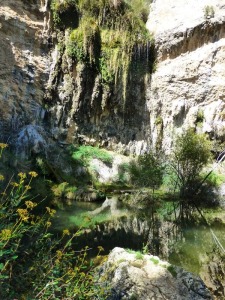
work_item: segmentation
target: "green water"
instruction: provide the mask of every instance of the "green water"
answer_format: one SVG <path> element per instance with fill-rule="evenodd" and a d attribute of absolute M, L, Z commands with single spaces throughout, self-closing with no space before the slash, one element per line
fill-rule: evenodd
<path fill-rule="evenodd" d="M 196 274 L 200 274 L 203 266 L 207 263 L 207 261 L 210 257 L 218 248 L 215 241 L 214 234 L 218 239 L 224 249 L 225 249 L 225 227 L 220 225 L 216 226 L 209 227 L 200 225 L 191 226 L 191 225 L 187 227 L 182 229 L 182 239 L 178 241 L 174 244 L 168 259 L 170 263 L 180 266 L 187 270 Z M 211 228 L 213 230 L 213 234 L 210 229 Z"/>
<path fill-rule="evenodd" d="M 206 264 L 210 256 L 215 250 L 216 245 L 210 230 L 207 226 L 191 224 L 182 228 L 178 227 L 172 230 L 173 224 L 168 223 L 166 229 L 164 230 L 164 221 L 156 219 L 152 220 L 150 215 L 146 214 L 144 219 L 142 214 L 143 221 L 137 222 L 141 217 L 117 201 L 113 207 L 106 207 L 102 210 L 102 203 L 89 203 L 77 202 L 70 206 L 57 212 L 56 219 L 54 226 L 57 230 L 68 229 L 73 232 L 81 228 L 85 231 L 78 241 L 76 247 L 91 246 L 93 249 L 100 245 L 105 249 L 105 255 L 116 246 L 136 250 L 142 250 L 144 245 L 150 240 L 149 247 L 149 253 L 157 255 L 175 265 L 180 266 L 187 270 L 196 274 L 200 274 L 203 266 Z M 225 249 L 225 227 L 220 225 L 210 227 Z M 167 253 L 164 252 L 165 244 L 168 249 Z M 160 235 L 163 229 L 165 236 Z"/>

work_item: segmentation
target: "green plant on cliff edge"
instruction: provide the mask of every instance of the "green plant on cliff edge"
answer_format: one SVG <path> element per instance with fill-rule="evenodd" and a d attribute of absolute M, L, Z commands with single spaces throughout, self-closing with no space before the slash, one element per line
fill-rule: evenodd
<path fill-rule="evenodd" d="M 1 194 L 0 205 L 0 298 L 9 300 L 16 299 L 37 299 L 41 300 L 54 299 L 105 299 L 104 292 L 95 280 L 93 273 L 93 265 L 87 262 L 87 254 L 88 248 L 77 251 L 73 250 L 72 244 L 79 232 L 71 234 L 68 229 L 63 230 L 62 234 L 56 237 L 50 232 L 52 219 L 56 211 L 48 206 L 41 214 L 36 201 L 30 200 L 29 193 L 31 183 L 38 174 L 32 171 L 27 174 L 20 172 L 15 180 L 11 179 Z M 6 144 L 0 143 L 0 158 Z M 4 176 L 0 175 L 0 180 L 4 182 Z M 100 246 L 99 252 L 103 250 Z"/>
<path fill-rule="evenodd" d="M 213 18 L 215 15 L 215 11 L 213 6 L 208 5 L 204 7 L 204 16 L 206 19 L 211 18 Z"/>

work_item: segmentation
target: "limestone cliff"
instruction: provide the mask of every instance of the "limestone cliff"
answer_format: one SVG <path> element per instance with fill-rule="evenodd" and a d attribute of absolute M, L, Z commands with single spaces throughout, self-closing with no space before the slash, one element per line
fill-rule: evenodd
<path fill-rule="evenodd" d="M 166 151 L 170 148 L 174 133 L 180 132 L 184 128 L 193 127 L 200 131 L 208 133 L 212 139 L 217 139 L 224 142 L 225 134 L 224 127 L 225 89 L 225 0 L 202 1 L 187 0 L 174 1 L 170 0 L 154 0 L 151 6 L 151 10 L 147 26 L 150 31 L 154 33 L 156 46 L 157 58 L 156 70 L 152 77 L 148 92 L 148 106 L 151 118 L 151 127 L 153 143 L 155 146 L 158 142 Z"/>
<path fill-rule="evenodd" d="M 50 11 L 50 0 L 18 0 L 17 5 L 11 0 L 4 0 L 0 6 L 0 37 L 1 41 L 0 56 L 1 73 L 0 80 L 0 139 L 15 146 L 17 152 L 27 156 L 31 151 L 40 152 L 53 140 L 67 142 L 85 142 L 100 145 L 125 152 L 141 153 L 152 146 L 169 150 L 175 133 L 190 126 L 195 127 L 198 131 L 207 132 L 211 138 L 223 142 L 225 138 L 224 127 L 224 82 L 225 62 L 224 57 L 225 37 L 225 1 L 218 0 L 190 1 L 155 0 L 152 4 L 147 27 L 155 36 L 155 51 L 157 58 L 154 72 L 151 76 L 151 64 L 154 58 L 150 45 L 143 47 L 137 44 L 133 49 L 132 64 L 117 76 L 117 84 L 103 81 L 111 80 L 106 60 L 102 73 L 94 65 L 76 61 L 69 55 L 66 46 L 71 35 L 70 26 L 78 27 L 75 11 L 73 10 L 75 23 L 69 23 L 55 32 Z M 118 1 L 111 1 L 110 16 L 114 16 L 122 2 Z M 107 35 L 100 35 L 105 48 L 108 44 Z M 112 47 L 116 48 L 121 39 L 117 36 Z M 125 55 L 119 63 L 126 63 Z M 100 51 L 89 47 L 89 51 Z M 207 5 L 212 11 L 207 11 Z"/>
<path fill-rule="evenodd" d="M 47 32 L 49 16 L 44 1 L 31 0 L 27 1 L 17 1 L 9 0 L 5 1 L 0 1 L 0 38 L 1 42 L 0 53 L 0 66 L 1 71 L 0 80 L 0 139 L 13 145 L 21 145 L 15 148 L 21 153 L 21 146 L 27 155 L 33 149 L 34 143 L 29 144 L 28 140 L 31 135 L 33 141 L 40 142 L 44 141 L 41 134 L 43 122 L 45 117 L 45 110 L 43 106 L 43 99 L 45 91 L 45 85 L 49 72 L 48 53 L 49 49 Z M 38 142 L 35 147 L 38 148 Z"/>

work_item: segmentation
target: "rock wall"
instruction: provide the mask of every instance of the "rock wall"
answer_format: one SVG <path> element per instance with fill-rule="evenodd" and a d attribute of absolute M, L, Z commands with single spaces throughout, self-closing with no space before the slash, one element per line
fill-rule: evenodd
<path fill-rule="evenodd" d="M 125 152 L 139 153 L 147 149 L 149 142 L 149 116 L 146 104 L 146 92 L 148 77 L 138 76 L 129 76 L 126 91 L 126 100 L 123 96 L 123 86 L 119 83 L 113 87 L 102 85 L 99 75 L 93 68 L 84 64 L 76 64 L 72 62 L 65 52 L 63 54 L 58 51 L 57 45 L 52 53 L 52 68 L 48 84 L 48 89 L 46 102 L 49 106 L 49 117 L 53 134 L 56 139 L 64 139 L 68 142 L 77 142 L 103 146 L 109 149 Z"/>
<path fill-rule="evenodd" d="M 135 61 L 129 70 L 125 98 L 123 84 L 119 82 L 111 88 L 101 83 L 101 79 L 98 72 L 89 66 L 72 61 L 65 51 L 65 41 L 68 37 L 68 30 L 62 30 L 57 33 L 53 31 L 49 0 L 18 0 L 16 7 L 13 0 L 1 1 L 0 12 L 0 37 L 1 41 L 0 58 L 1 73 L 0 78 L 0 139 L 16 146 L 17 153 L 23 153 L 24 156 L 42 151 L 53 140 L 66 143 L 75 142 L 95 144 L 125 153 L 141 153 L 152 147 L 170 152 L 174 135 L 189 127 L 194 127 L 197 131 L 208 133 L 211 138 L 223 143 L 225 139 L 225 106 L 224 102 L 225 76 L 225 0 L 204 1 L 184 0 L 175 3 L 171 0 L 157 0 L 153 1 L 147 26 L 150 32 L 154 33 L 157 58 L 154 72 L 150 77 L 150 72 L 140 72 L 140 66 Z M 212 6 L 213 13 L 206 14 L 207 5 Z M 152 55 L 147 48 L 144 55 Z M 137 48 L 137 56 L 141 53 Z"/>
<path fill-rule="evenodd" d="M 45 85 L 49 72 L 49 65 L 48 54 L 49 50 L 48 43 L 48 31 L 50 16 L 47 10 L 47 0 L 20 0 L 16 1 L 16 6 L 14 0 L 0 1 L 0 38 L 1 42 L 0 53 L 0 120 L 0 140 L 7 142 L 15 146 L 17 152 L 21 153 L 23 147 L 24 153 L 31 152 L 33 147 L 37 147 L 35 151 L 39 151 L 44 138 L 40 137 L 45 116 L 45 109 L 43 103 L 43 99 L 45 91 Z M 28 140 L 32 140 L 31 145 Z"/>
<path fill-rule="evenodd" d="M 154 33 L 155 38 L 157 57 L 156 70 L 152 76 L 151 83 L 148 90 L 148 105 L 151 121 L 151 128 L 153 145 L 162 146 L 167 152 L 170 149 L 174 135 L 189 127 L 196 128 L 197 131 L 208 133 L 212 139 L 216 139 L 224 143 L 225 138 L 224 121 L 225 97 L 225 6 L 225 1 L 217 0 L 209 1 L 189 1 L 183 0 L 175 2 L 171 0 L 155 0 L 151 5 L 151 10 L 147 26 L 150 31 Z M 208 4 L 212 9 L 214 15 L 206 14 Z"/>

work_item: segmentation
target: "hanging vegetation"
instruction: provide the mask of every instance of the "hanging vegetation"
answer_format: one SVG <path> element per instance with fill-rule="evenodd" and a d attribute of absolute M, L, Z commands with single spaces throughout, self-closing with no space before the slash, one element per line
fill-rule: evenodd
<path fill-rule="evenodd" d="M 66 24 L 74 24 L 74 26 L 68 26 L 70 33 L 66 42 L 66 50 L 68 55 L 77 63 L 81 62 L 90 64 L 101 76 L 102 84 L 107 85 L 122 83 L 123 91 L 123 98 L 126 99 L 126 90 L 129 71 L 131 67 L 132 61 L 139 62 L 143 68 L 143 62 L 145 71 L 150 72 L 150 63 L 151 59 L 149 53 L 152 38 L 146 28 L 145 23 L 147 19 L 150 0 L 134 0 L 130 1 L 120 0 L 52 0 L 51 6 L 53 13 L 53 18 L 57 27 L 62 29 L 62 23 L 65 27 L 64 17 L 67 12 L 71 17 L 71 11 L 75 11 L 70 22 L 67 20 Z"/>

